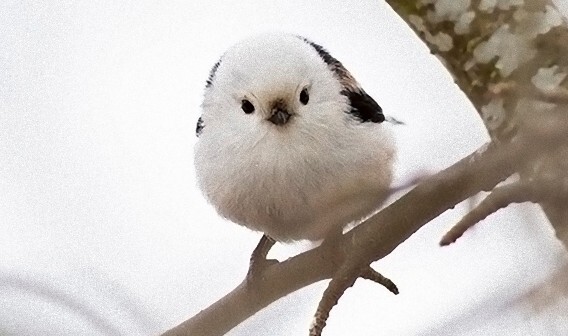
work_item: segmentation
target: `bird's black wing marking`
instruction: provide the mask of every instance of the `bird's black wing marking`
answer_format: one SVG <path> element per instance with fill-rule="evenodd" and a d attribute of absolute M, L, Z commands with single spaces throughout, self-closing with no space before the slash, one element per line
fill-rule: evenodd
<path fill-rule="evenodd" d="M 382 109 L 373 98 L 368 95 L 363 89 L 361 89 L 357 82 L 342 63 L 329 54 L 323 47 L 305 38 L 298 36 L 302 40 L 314 48 L 315 50 L 322 59 L 335 74 L 345 89 L 340 92 L 349 99 L 351 108 L 346 112 L 362 122 L 369 122 L 380 123 L 386 120 L 382 112 Z"/>
<path fill-rule="evenodd" d="M 318 54 L 322 59 L 335 74 L 340 80 L 348 79 L 345 77 L 351 77 L 351 76 L 339 60 L 330 55 L 328 51 L 325 48 L 318 44 L 313 42 L 310 40 L 301 36 L 296 36 L 312 47 Z"/>
<path fill-rule="evenodd" d="M 200 117 L 197 122 L 196 129 L 196 136 L 199 137 L 204 127 L 204 123 L 202 118 Z"/>
<path fill-rule="evenodd" d="M 300 37 L 303 41 L 310 45 L 315 49 L 318 54 L 324 61 L 328 66 L 337 66 L 342 67 L 342 65 L 339 61 L 329 54 L 325 48 L 318 44 L 313 42 L 312 41 L 302 37 Z"/>
<path fill-rule="evenodd" d="M 382 123 L 385 119 L 382 109 L 374 99 L 370 96 L 364 91 L 364 90 L 360 89 L 356 91 L 344 90 L 341 93 L 346 96 L 347 96 L 350 102 L 350 109 L 346 112 L 351 115 L 361 122 L 365 122 Z"/>
<path fill-rule="evenodd" d="M 221 59 L 219 59 L 214 65 L 210 71 L 208 79 L 206 81 L 206 86 L 204 87 L 209 88 L 213 83 L 213 79 L 214 81 L 215 74 L 221 63 Z"/>

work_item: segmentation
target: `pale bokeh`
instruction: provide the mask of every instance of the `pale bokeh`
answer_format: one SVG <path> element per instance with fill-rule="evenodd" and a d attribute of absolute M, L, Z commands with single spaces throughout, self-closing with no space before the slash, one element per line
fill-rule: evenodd
<path fill-rule="evenodd" d="M 383 1 L 248 1 L 177 1 L 67 2 L 3 1 L 0 5 L 0 308 L 0 335 L 152 335 L 178 324 L 219 298 L 240 282 L 247 269 L 248 258 L 260 235 L 220 219 L 196 189 L 192 163 L 195 128 L 203 87 L 210 68 L 227 47 L 244 36 L 269 30 L 283 30 L 303 35 L 323 45 L 352 72 L 388 114 L 408 123 L 397 128 L 400 158 L 397 170 L 398 182 L 423 169 L 434 171 L 450 165 L 488 140 L 480 118 L 440 64 Z M 422 229 L 375 267 L 397 283 L 402 293 L 395 297 L 376 284 L 360 281 L 344 296 L 330 318 L 325 335 L 415 335 L 429 332 L 433 335 L 477 335 L 545 327 L 548 321 L 526 318 L 529 314 L 510 302 L 550 274 L 564 259 L 541 212 L 536 207 L 524 205 L 498 212 L 450 247 L 441 249 L 436 242 L 460 217 L 468 207 L 459 205 Z M 305 335 L 325 283 L 319 283 L 286 297 L 236 328 L 230 335 Z M 288 246 L 277 245 L 272 255 L 283 259 L 310 247 L 309 242 Z"/>

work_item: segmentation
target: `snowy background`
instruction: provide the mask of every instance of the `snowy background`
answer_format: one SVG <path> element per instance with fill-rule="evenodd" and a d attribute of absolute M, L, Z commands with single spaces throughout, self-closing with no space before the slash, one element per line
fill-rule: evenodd
<path fill-rule="evenodd" d="M 249 255 L 261 235 L 220 219 L 197 190 L 192 162 L 195 130 L 203 88 L 209 69 L 227 47 L 245 36 L 270 30 L 288 31 L 305 36 L 323 45 L 348 68 L 388 114 L 408 123 L 396 128 L 401 157 L 397 169 L 398 181 L 421 169 L 436 171 L 460 159 L 488 140 L 483 125 L 471 105 L 439 63 L 383 1 L 87 1 L 35 1 L 3 0 L 0 4 L 0 335 L 155 335 L 183 321 L 230 291 L 246 274 Z M 439 248 L 438 239 L 468 208 L 464 203 L 429 224 L 383 260 L 373 265 L 396 282 L 402 293 L 395 297 L 378 285 L 359 280 L 332 312 L 325 335 L 566 335 L 566 321 L 554 313 L 554 307 L 540 313 L 518 298 L 567 262 L 537 206 L 520 205 L 500 212 L 470 231 L 452 247 Z M 229 335 L 305 335 L 326 282 L 321 282 L 284 298 L 233 330 Z M 276 247 L 271 255 L 283 259 L 310 248 L 309 242 Z"/>

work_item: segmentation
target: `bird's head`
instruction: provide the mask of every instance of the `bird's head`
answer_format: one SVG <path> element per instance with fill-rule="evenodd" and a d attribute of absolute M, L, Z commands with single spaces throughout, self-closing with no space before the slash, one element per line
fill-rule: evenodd
<path fill-rule="evenodd" d="M 206 126 L 204 133 L 209 128 L 215 132 L 239 133 L 242 137 L 248 134 L 285 134 L 289 132 L 308 132 L 311 125 L 325 125 L 345 117 L 344 113 L 348 108 L 349 100 L 343 92 L 346 86 L 341 83 L 339 76 L 310 42 L 298 36 L 281 33 L 270 33 L 253 37 L 240 42 L 227 50 L 212 70 L 206 86 L 202 117 Z"/>

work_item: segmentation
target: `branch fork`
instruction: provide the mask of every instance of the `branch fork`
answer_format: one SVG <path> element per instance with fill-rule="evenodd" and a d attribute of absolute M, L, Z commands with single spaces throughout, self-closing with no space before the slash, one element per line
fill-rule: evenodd
<path fill-rule="evenodd" d="M 348 232 L 340 236 L 335 244 L 324 244 L 286 260 L 265 268 L 260 272 L 262 281 L 244 281 L 232 291 L 218 301 L 181 324 L 162 334 L 166 336 L 179 335 L 204 336 L 223 335 L 250 316 L 282 297 L 308 285 L 326 279 L 331 279 L 328 288 L 325 292 L 315 315 L 315 322 L 310 332 L 314 335 L 320 335 L 331 310 L 345 291 L 360 277 L 378 282 L 395 294 L 396 286 L 389 280 L 369 267 L 371 263 L 385 257 L 426 223 L 457 204 L 483 190 L 491 190 L 518 170 L 518 160 L 527 158 L 526 147 L 518 143 L 496 145 L 494 144 L 485 145 L 475 152 L 448 168 L 427 178 L 399 199 Z"/>

